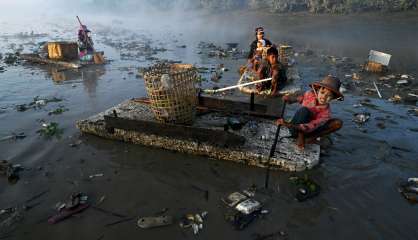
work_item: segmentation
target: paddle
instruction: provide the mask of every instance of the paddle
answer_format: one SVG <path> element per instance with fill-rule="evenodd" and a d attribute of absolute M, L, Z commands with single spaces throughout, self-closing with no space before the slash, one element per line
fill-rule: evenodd
<path fill-rule="evenodd" d="M 274 153 L 276 149 L 277 144 L 279 135 L 280 133 L 281 125 L 278 125 L 277 128 L 275 135 L 275 138 L 270 150 L 270 152 L 268 160 L 268 164 L 266 172 L 265 185 L 265 189 L 268 189 L 269 179 L 271 164 L 271 159 L 274 155 Z M 284 101 L 282 110 L 281 114 L 281 118 L 283 118 L 285 111 L 286 106 L 286 102 Z"/>

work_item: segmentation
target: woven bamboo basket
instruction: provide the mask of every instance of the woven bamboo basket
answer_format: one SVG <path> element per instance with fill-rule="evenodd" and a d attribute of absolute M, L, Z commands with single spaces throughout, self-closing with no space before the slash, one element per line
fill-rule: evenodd
<path fill-rule="evenodd" d="M 292 53 L 292 46 L 286 45 L 280 45 L 279 48 L 279 59 L 281 63 L 285 66 L 288 66 L 290 56 Z"/>
<path fill-rule="evenodd" d="M 197 90 L 195 86 L 197 79 L 197 71 L 191 64 L 168 64 L 158 64 L 146 70 L 144 74 L 145 85 L 148 96 L 150 100 L 152 109 L 156 120 L 164 123 L 185 124 L 189 125 L 193 123 L 195 116 L 197 101 Z"/>

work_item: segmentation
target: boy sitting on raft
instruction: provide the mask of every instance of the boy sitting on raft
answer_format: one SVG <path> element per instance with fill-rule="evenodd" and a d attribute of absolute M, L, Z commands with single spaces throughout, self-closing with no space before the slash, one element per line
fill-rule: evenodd
<path fill-rule="evenodd" d="M 286 70 L 284 66 L 279 62 L 279 54 L 277 48 L 273 46 L 267 50 L 267 55 L 266 60 L 263 60 L 257 71 L 258 78 L 261 79 L 272 78 L 271 81 L 261 83 L 256 86 L 258 91 L 271 90 L 270 95 L 274 96 L 278 95 L 279 91 L 284 87 L 287 81 Z"/>
<path fill-rule="evenodd" d="M 301 96 L 284 96 L 283 101 L 288 103 L 299 102 L 302 106 L 294 115 L 294 116 L 290 122 L 286 122 L 281 118 L 276 121 L 276 125 L 282 125 L 288 127 L 292 135 L 292 137 L 297 138 L 297 144 L 299 148 L 304 149 L 305 143 L 314 143 L 318 137 L 319 137 L 329 134 L 338 130 L 342 127 L 343 122 L 340 120 L 335 118 L 331 118 L 330 101 L 334 99 L 343 100 L 343 96 L 339 91 L 340 86 L 341 84 L 339 79 L 331 76 L 327 76 L 319 82 L 310 83 L 311 90 L 306 92 Z"/>

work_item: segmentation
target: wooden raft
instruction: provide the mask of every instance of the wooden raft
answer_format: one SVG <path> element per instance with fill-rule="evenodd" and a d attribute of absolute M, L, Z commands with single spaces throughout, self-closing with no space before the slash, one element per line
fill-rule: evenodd
<path fill-rule="evenodd" d="M 277 126 L 270 120 L 252 116 L 250 113 L 239 117 L 245 123 L 241 129 L 236 131 L 229 130 L 225 132 L 223 124 L 231 114 L 228 110 L 221 110 L 222 102 L 215 103 L 209 101 L 218 101 L 206 98 L 207 105 L 203 104 L 199 105 L 200 109 L 210 109 L 214 110 L 198 116 L 192 126 L 163 124 L 156 121 L 148 104 L 144 103 L 144 99 L 128 100 L 116 106 L 89 118 L 77 122 L 77 127 L 84 133 L 91 134 L 105 138 L 171 150 L 189 154 L 200 155 L 222 160 L 226 160 L 263 168 L 267 166 L 269 151 L 272 144 Z M 319 163 L 320 145 L 307 145 L 305 150 L 298 150 L 292 138 L 285 138 L 290 135 L 287 129 L 283 128 L 280 134 L 281 138 L 274 156 L 271 160 L 272 168 L 290 171 L 301 171 L 315 167 Z M 264 110 L 259 106 L 258 110 L 248 111 L 256 114 L 262 114 Z M 227 104 L 239 105 L 246 104 L 238 102 L 232 103 Z M 212 104 L 218 107 L 207 107 Z"/>

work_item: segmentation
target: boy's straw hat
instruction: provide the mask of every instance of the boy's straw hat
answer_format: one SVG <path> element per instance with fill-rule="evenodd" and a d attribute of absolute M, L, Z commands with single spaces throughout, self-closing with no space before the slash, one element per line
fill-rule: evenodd
<path fill-rule="evenodd" d="M 324 87 L 332 91 L 336 99 L 341 100 L 345 99 L 344 98 L 343 94 L 339 91 L 341 84 L 340 80 L 336 77 L 335 77 L 328 75 L 320 81 L 318 82 L 314 82 L 309 85 L 312 88 L 320 87 Z"/>

